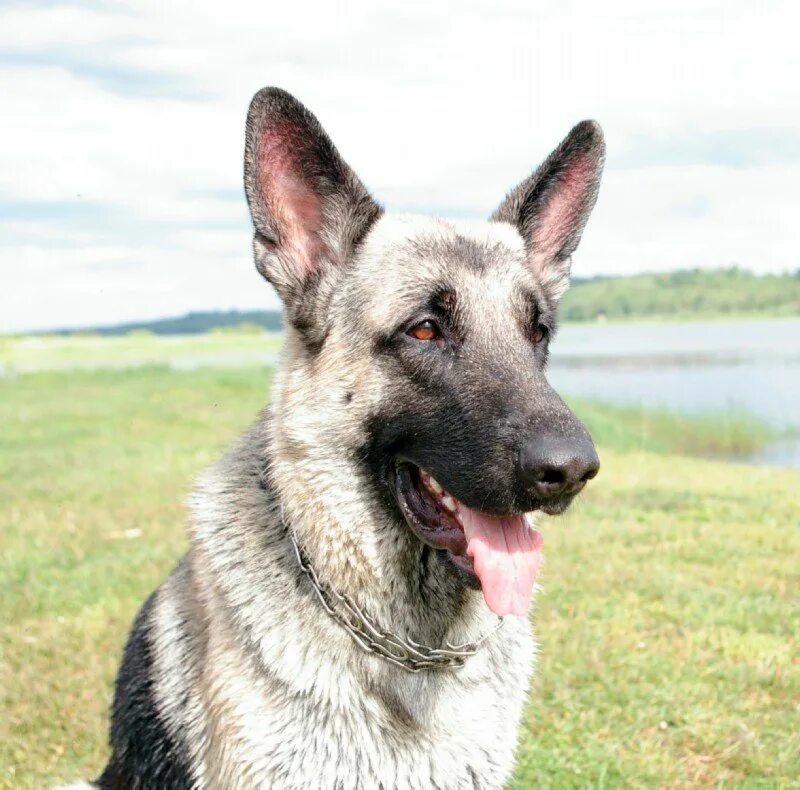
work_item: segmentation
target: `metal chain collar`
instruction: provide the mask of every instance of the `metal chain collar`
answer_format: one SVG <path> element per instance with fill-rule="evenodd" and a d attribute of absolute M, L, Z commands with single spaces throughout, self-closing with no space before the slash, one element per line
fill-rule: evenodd
<path fill-rule="evenodd" d="M 429 669 L 457 669 L 463 666 L 467 658 L 475 654 L 483 643 L 502 626 L 503 621 L 500 617 L 495 627 L 475 641 L 457 645 L 446 642 L 442 648 L 432 648 L 381 630 L 372 618 L 361 609 L 348 596 L 326 588 L 320 581 L 314 569 L 300 548 L 291 529 L 287 528 L 300 568 L 310 579 L 315 592 L 326 612 L 343 627 L 360 648 L 366 652 L 372 653 L 409 672 L 415 673 Z"/>

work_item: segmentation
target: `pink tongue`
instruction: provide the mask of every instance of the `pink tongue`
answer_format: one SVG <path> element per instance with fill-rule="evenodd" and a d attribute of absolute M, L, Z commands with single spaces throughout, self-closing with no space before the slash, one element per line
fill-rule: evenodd
<path fill-rule="evenodd" d="M 489 608 L 499 616 L 510 614 L 522 616 L 526 615 L 530 605 L 532 589 L 539 571 L 543 539 L 540 533 L 529 526 L 523 516 L 505 517 L 494 517 L 467 508 L 459 503 L 459 514 L 467 541 L 467 555 L 472 558 L 475 571 L 480 580 L 485 600 Z"/>

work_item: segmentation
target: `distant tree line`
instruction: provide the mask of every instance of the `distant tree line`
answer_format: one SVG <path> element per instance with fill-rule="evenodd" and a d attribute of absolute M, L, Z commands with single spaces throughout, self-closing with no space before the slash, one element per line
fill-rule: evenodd
<path fill-rule="evenodd" d="M 738 267 L 725 269 L 707 270 L 695 269 L 620 277 L 602 276 L 575 280 L 562 301 L 561 319 L 565 321 L 594 321 L 605 318 L 609 319 L 669 317 L 679 318 L 733 315 L 800 316 L 800 268 L 789 275 L 758 275 Z M 144 331 L 160 334 L 195 334 L 215 330 L 260 331 L 280 332 L 283 325 L 282 313 L 276 310 L 252 311 L 196 311 L 180 317 L 149 321 L 128 323 L 107 327 L 89 327 L 59 330 L 55 334 L 73 334 L 86 331 L 104 335 L 119 335 Z"/>
<path fill-rule="evenodd" d="M 708 270 L 697 269 L 619 277 L 600 277 L 576 280 L 563 299 L 560 314 L 563 321 L 590 321 L 604 318 L 615 319 L 647 317 L 705 317 L 731 315 L 800 316 L 800 269 L 791 274 L 777 275 L 758 275 L 738 267 Z"/>
<path fill-rule="evenodd" d="M 197 334 L 215 330 L 230 329 L 240 331 L 251 331 L 260 330 L 278 332 L 282 331 L 283 323 L 281 312 L 276 310 L 254 311 L 245 311 L 231 310 L 221 311 L 192 312 L 183 316 L 149 321 L 127 323 L 110 326 L 89 327 L 59 330 L 55 334 L 74 334 L 88 332 L 103 335 L 123 335 L 143 331 L 161 335 L 186 334 Z"/>

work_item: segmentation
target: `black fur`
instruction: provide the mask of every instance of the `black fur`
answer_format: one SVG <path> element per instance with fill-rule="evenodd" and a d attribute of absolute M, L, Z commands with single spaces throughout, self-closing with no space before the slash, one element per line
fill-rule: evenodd
<path fill-rule="evenodd" d="M 154 790 L 158 789 L 183 790 L 191 787 L 190 775 L 179 745 L 173 741 L 159 715 L 153 694 L 150 624 L 156 593 L 153 593 L 139 612 L 124 652 L 123 660 L 117 679 L 112 714 L 111 740 L 112 754 L 108 765 L 97 783 L 104 790 Z"/>

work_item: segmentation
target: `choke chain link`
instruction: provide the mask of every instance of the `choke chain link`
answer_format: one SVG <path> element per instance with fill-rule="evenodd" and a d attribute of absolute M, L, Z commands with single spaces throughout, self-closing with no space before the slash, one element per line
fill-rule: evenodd
<path fill-rule="evenodd" d="M 483 643 L 502 626 L 503 619 L 498 617 L 498 622 L 493 629 L 474 641 L 456 645 L 446 642 L 444 647 L 432 648 L 382 630 L 368 614 L 346 595 L 327 588 L 319 580 L 314 569 L 300 548 L 291 529 L 287 529 L 300 568 L 310 580 L 313 588 L 325 611 L 344 628 L 360 648 L 366 652 L 375 654 L 406 671 L 414 673 L 430 669 L 457 669 L 463 666 L 467 658 L 475 654 Z"/>

